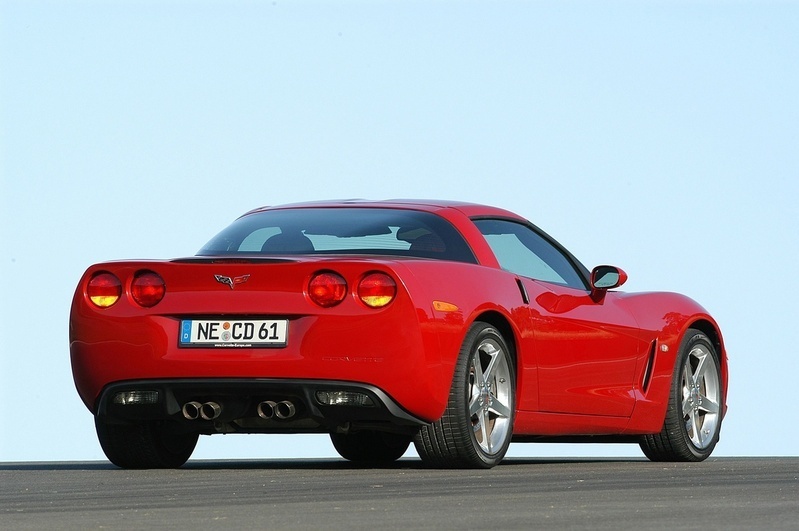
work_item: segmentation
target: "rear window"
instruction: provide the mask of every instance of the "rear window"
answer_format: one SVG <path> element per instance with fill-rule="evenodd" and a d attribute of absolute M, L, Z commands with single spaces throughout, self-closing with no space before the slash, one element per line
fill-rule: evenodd
<path fill-rule="evenodd" d="M 262 255 L 267 256 L 302 254 L 372 254 L 417 257 L 473 263 L 477 262 L 470 248 L 458 231 L 448 221 L 431 213 L 410 210 L 368 208 L 302 208 L 265 211 L 244 216 L 233 223 L 210 241 L 198 252 L 198 256 Z"/>

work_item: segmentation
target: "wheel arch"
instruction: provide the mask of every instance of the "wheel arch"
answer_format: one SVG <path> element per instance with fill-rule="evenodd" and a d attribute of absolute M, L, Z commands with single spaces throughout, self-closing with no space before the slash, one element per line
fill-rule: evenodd
<path fill-rule="evenodd" d="M 508 318 L 498 311 L 490 310 L 477 315 L 473 322 L 484 322 L 496 328 L 505 340 L 511 352 L 511 356 L 514 366 L 514 373 L 518 376 L 518 371 L 519 363 L 518 356 L 517 337 L 515 329 Z"/>
<path fill-rule="evenodd" d="M 715 349 L 720 367 L 722 382 L 723 398 L 725 403 L 724 408 L 726 414 L 726 400 L 728 388 L 728 362 L 723 340 L 720 330 L 716 324 L 707 319 L 700 318 L 695 321 L 690 323 L 689 328 L 697 329 L 706 335 Z"/>
<path fill-rule="evenodd" d="M 724 351 L 720 333 L 716 326 L 706 319 L 700 319 L 689 324 L 689 328 L 697 329 L 704 333 L 710 340 L 720 357 Z"/>

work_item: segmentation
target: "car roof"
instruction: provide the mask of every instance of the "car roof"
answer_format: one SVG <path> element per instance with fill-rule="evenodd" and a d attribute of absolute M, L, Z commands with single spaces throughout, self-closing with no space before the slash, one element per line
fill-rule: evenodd
<path fill-rule="evenodd" d="M 522 220 L 520 216 L 507 210 L 486 205 L 462 201 L 419 199 L 398 199 L 378 200 L 356 199 L 343 199 L 341 200 L 330 200 L 303 202 L 272 206 L 266 206 L 254 209 L 246 214 L 270 210 L 312 208 L 384 208 L 407 209 L 435 212 L 446 209 L 454 209 L 469 217 L 489 216 L 494 217 L 507 217 Z"/>

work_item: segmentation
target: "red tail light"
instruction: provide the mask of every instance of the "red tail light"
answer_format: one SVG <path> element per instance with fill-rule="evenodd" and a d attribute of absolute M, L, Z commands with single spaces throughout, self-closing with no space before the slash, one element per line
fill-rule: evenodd
<path fill-rule="evenodd" d="M 122 286 L 120 281 L 115 275 L 106 272 L 102 272 L 94 275 L 89 282 L 87 288 L 87 294 L 91 302 L 98 307 L 105 308 L 112 306 L 119 300 L 122 292 Z"/>
<path fill-rule="evenodd" d="M 374 308 L 381 308 L 387 305 L 393 301 L 397 292 L 397 287 L 395 281 L 387 274 L 378 272 L 369 274 L 362 279 L 358 287 L 358 295 L 361 301 L 368 306 Z"/>
<path fill-rule="evenodd" d="M 342 302 L 345 298 L 347 294 L 347 284 L 345 279 L 339 274 L 332 272 L 321 272 L 314 275 L 311 279 L 308 286 L 308 296 L 315 304 L 326 308 L 334 306 Z"/>
<path fill-rule="evenodd" d="M 149 308 L 159 303 L 163 298 L 165 294 L 165 284 L 162 278 L 157 274 L 151 271 L 140 271 L 135 276 L 131 285 L 131 297 L 141 306 Z"/>

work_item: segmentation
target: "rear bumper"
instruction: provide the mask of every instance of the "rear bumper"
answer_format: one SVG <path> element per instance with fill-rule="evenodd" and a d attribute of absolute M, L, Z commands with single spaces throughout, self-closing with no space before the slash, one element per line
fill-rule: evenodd
<path fill-rule="evenodd" d="M 204 434 L 225 433 L 320 433 L 364 429 L 412 433 L 426 422 L 412 415 L 401 407 L 385 392 L 375 386 L 343 381 L 276 379 L 183 379 L 173 380 L 155 379 L 120 382 L 108 385 L 100 395 L 96 415 L 106 423 L 155 422 L 170 422 L 180 426 L 182 430 Z M 323 403 L 318 397 L 342 391 L 367 398 L 364 405 L 332 405 Z M 204 404 L 212 404 L 219 407 L 207 408 L 214 413 L 205 418 L 193 415 L 193 407 Z M 270 415 L 271 407 L 263 404 L 289 403 L 288 415 Z"/>

